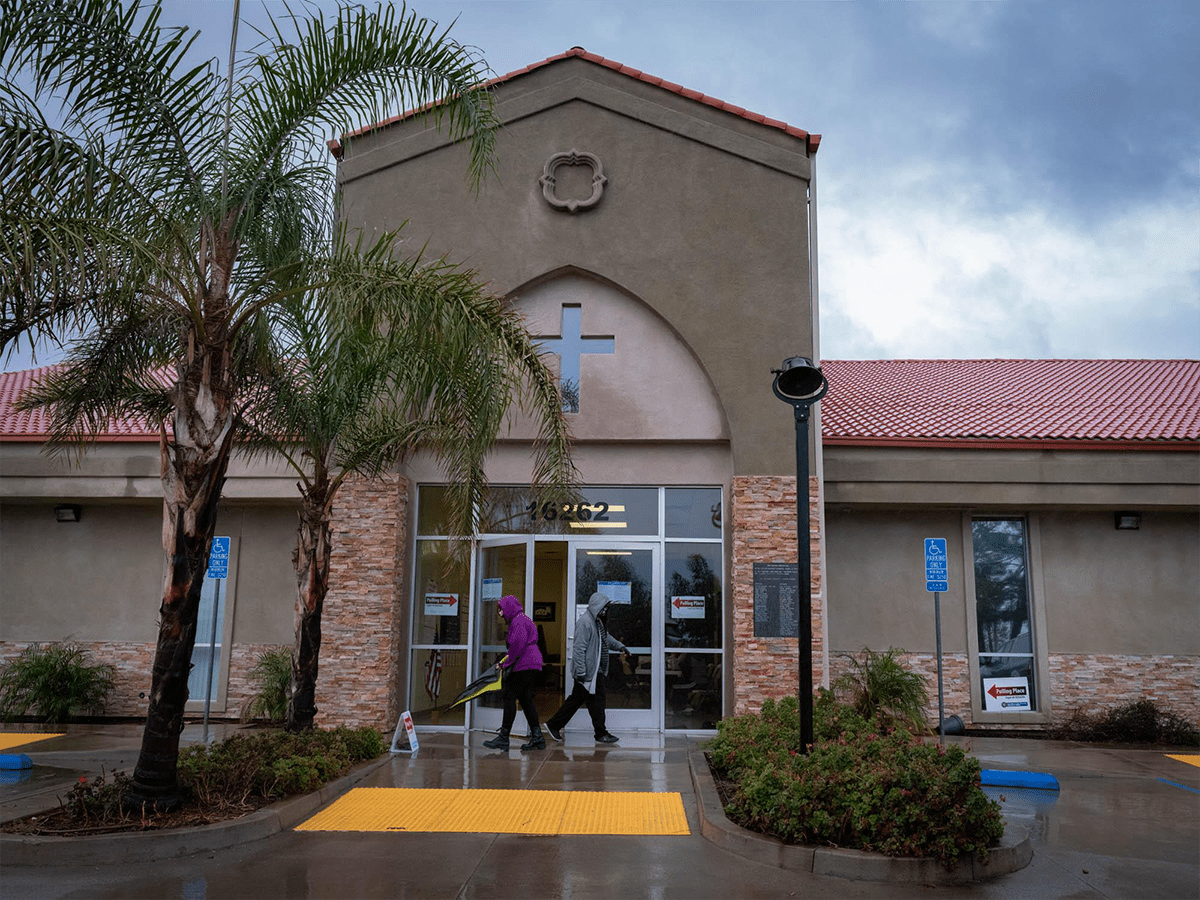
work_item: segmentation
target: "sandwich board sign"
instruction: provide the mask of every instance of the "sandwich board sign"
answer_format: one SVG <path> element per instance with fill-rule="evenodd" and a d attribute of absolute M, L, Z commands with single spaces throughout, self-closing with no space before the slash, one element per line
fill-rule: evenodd
<path fill-rule="evenodd" d="M 396 725 L 390 750 L 393 753 L 415 753 L 420 748 L 413 720 L 409 710 L 405 710 L 401 715 Z M 402 727 L 406 733 L 409 746 L 405 748 L 397 746 L 399 741 Z"/>

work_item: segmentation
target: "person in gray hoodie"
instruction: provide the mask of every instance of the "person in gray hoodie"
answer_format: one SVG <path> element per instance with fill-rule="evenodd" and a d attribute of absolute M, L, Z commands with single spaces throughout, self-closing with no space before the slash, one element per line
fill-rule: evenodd
<path fill-rule="evenodd" d="M 618 651 L 627 656 L 628 648 L 606 631 L 605 623 L 610 597 L 597 591 L 589 599 L 587 610 L 577 619 L 571 661 L 571 673 L 574 680 L 573 690 L 559 709 L 544 724 L 546 732 L 556 741 L 561 741 L 563 729 L 581 706 L 586 705 L 593 724 L 595 740 L 601 743 L 614 743 L 619 739 L 607 731 L 605 724 L 605 681 L 608 670 L 609 650 Z"/>

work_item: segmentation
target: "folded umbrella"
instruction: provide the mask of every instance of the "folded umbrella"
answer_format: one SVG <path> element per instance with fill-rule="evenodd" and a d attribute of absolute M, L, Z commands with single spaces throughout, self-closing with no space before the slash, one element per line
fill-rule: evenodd
<path fill-rule="evenodd" d="M 451 709 L 460 704 L 476 698 L 484 693 L 502 689 L 502 665 L 507 658 L 505 655 L 464 688 L 446 709 Z"/>

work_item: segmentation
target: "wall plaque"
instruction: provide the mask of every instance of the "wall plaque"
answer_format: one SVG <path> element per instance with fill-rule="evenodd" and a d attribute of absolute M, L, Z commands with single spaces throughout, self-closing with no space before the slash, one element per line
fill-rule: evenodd
<path fill-rule="evenodd" d="M 754 637 L 798 637 L 798 563 L 755 563 L 753 569 Z"/>
<path fill-rule="evenodd" d="M 543 174 L 539 180 L 542 187 L 545 200 L 553 207 L 573 214 L 593 207 L 599 203 L 608 179 L 603 173 L 601 162 L 595 154 L 573 150 L 553 154 L 545 164 Z M 590 168 L 592 174 L 589 187 L 590 195 L 580 198 L 561 198 L 556 194 L 557 171 L 564 166 L 582 166 Z"/>

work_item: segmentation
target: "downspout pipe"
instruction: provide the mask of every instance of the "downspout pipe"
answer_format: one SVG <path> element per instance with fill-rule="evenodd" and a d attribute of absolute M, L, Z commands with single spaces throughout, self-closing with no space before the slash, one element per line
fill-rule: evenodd
<path fill-rule="evenodd" d="M 824 498 L 824 472 L 820 405 L 816 404 L 812 411 L 813 453 L 813 467 L 818 486 L 817 509 L 818 541 L 817 564 L 821 575 L 819 593 L 821 612 L 821 687 L 829 688 L 831 679 L 830 663 L 827 554 L 826 525 Z M 816 156 L 822 136 L 809 134 L 808 151 L 810 174 L 808 185 L 808 239 L 812 350 L 814 363 L 819 367 L 821 363 L 819 308 L 819 276 Z"/>

